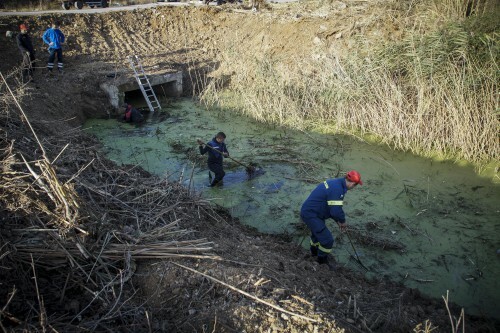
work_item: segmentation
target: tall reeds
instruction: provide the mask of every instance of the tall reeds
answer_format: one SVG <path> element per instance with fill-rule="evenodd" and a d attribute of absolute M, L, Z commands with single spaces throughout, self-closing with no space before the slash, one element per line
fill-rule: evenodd
<path fill-rule="evenodd" d="M 435 17 L 439 17 L 446 21 L 453 18 L 454 20 L 474 15 L 476 16 L 483 15 L 489 10 L 494 9 L 497 4 L 497 0 L 432 0 L 427 3 L 424 2 L 420 5 L 427 7 L 422 11 L 426 14 L 433 13 Z"/>
<path fill-rule="evenodd" d="M 242 52 L 236 57 L 234 51 L 223 51 L 219 71 L 232 73 L 230 85 L 222 85 L 220 80 L 210 80 L 202 95 L 202 100 L 208 104 L 234 108 L 260 121 L 327 132 L 347 132 L 354 135 L 369 135 L 395 148 L 424 155 L 437 155 L 447 158 L 465 159 L 478 165 L 498 159 L 500 151 L 498 109 L 498 60 L 498 33 L 476 33 L 463 23 L 448 23 L 444 28 L 424 33 L 416 29 L 400 41 L 370 49 L 360 49 L 343 58 L 332 56 L 290 59 L 280 59 L 279 55 Z M 363 42 L 359 36 L 360 45 L 370 45 Z"/>

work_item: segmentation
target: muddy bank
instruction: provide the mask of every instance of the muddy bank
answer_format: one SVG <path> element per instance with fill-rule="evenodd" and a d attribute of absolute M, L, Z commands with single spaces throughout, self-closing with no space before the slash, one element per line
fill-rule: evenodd
<path fill-rule="evenodd" d="M 257 15 L 236 6 L 227 6 L 218 8 L 166 7 L 131 12 L 60 15 L 68 37 L 67 54 L 79 63 L 82 56 L 92 57 L 94 61 L 88 69 L 93 72 L 96 80 L 103 81 L 103 76 L 128 70 L 126 57 L 134 53 L 144 58 L 144 64 L 151 67 L 184 69 L 185 92 L 199 93 L 208 86 L 213 90 L 233 83 L 238 94 L 248 93 L 247 104 L 240 105 L 240 110 L 251 114 L 251 110 L 263 105 L 270 111 L 262 110 L 254 116 L 267 121 L 271 119 L 288 122 L 307 120 L 301 116 L 312 114 L 312 121 L 325 122 L 323 130 L 343 130 L 357 135 L 356 128 L 364 134 L 375 135 L 381 140 L 400 149 L 414 151 L 424 155 L 435 153 L 478 162 L 493 162 L 487 169 L 498 180 L 496 160 L 499 149 L 495 139 L 496 118 L 490 110 L 496 103 L 488 92 L 497 89 L 495 84 L 476 95 L 482 107 L 456 111 L 470 114 L 471 119 L 458 116 L 430 91 L 429 100 L 436 98 L 436 108 L 446 110 L 453 122 L 447 121 L 432 109 L 426 110 L 431 116 L 428 123 L 412 116 L 418 104 L 404 103 L 392 111 L 390 105 L 399 103 L 394 96 L 401 94 L 405 100 L 416 101 L 412 83 L 399 85 L 399 78 L 392 82 L 391 66 L 399 64 L 387 64 L 387 71 L 364 77 L 362 73 L 376 71 L 377 65 L 365 67 L 364 63 L 379 62 L 378 58 L 370 58 L 369 54 L 385 51 L 374 46 L 404 38 L 411 31 L 420 12 L 408 3 L 387 0 L 377 4 L 356 1 L 338 2 L 327 4 L 313 2 L 275 5 Z M 38 37 L 40 55 L 45 51 L 39 39 L 51 16 L 5 18 L 5 29 L 17 29 L 18 22 L 25 19 L 33 28 L 33 34 Z M 348 76 L 361 77 L 360 81 L 354 81 L 354 95 L 343 94 L 341 89 L 331 91 L 330 86 L 347 87 L 347 82 L 335 81 L 323 73 L 335 74 L 338 69 Z M 355 87 L 370 87 L 372 80 L 386 75 L 390 84 L 381 90 L 387 92 L 371 95 L 371 89 L 363 90 Z M 276 106 L 259 99 L 259 86 L 268 100 L 274 98 L 272 92 L 279 92 Z M 268 84 L 259 85 L 261 80 L 274 82 L 273 76 L 283 87 L 295 86 L 282 91 Z M 464 132 L 476 133 L 475 125 L 483 135 L 472 139 L 460 137 Z M 310 103 L 292 103 L 305 95 L 316 96 Z M 460 96 L 466 97 L 474 91 L 466 90 L 455 93 L 458 105 Z M 454 92 L 444 81 L 437 84 L 447 91 Z M 397 44 L 386 52 L 399 52 Z M 209 103 L 218 97 L 205 95 L 209 98 L 204 102 Z M 326 79 L 324 87 L 313 84 Z M 392 112 L 404 114 L 406 117 L 394 117 Z M 369 94 L 373 99 L 358 98 Z M 444 121 L 450 128 L 440 128 Z M 480 121 L 476 126 L 475 119 L 483 119 L 484 125 Z M 394 124 L 394 128 L 382 124 Z M 463 33 L 474 33 L 466 29 Z M 481 82 L 481 76 L 474 77 Z M 409 123 L 408 130 L 402 131 Z"/>
<path fill-rule="evenodd" d="M 371 12 L 372 8 L 354 3 L 351 7 L 329 5 L 315 10 L 314 3 L 310 7 L 297 4 L 278 5 L 257 15 L 245 10 L 239 10 L 237 6 L 218 8 L 165 7 L 113 13 L 79 14 L 1 17 L 2 57 L 7 60 L 0 65 L 3 71 L 9 70 L 19 56 L 14 41 L 5 37 L 5 32 L 9 30 L 17 32 L 20 21 L 29 24 L 38 60 L 36 65 L 42 72 L 47 58 L 47 51 L 41 40 L 42 33 L 49 27 L 51 18 L 59 19 L 67 39 L 64 53 L 66 57 L 65 66 L 67 73 L 76 73 L 71 78 L 51 85 L 64 85 L 67 80 L 78 81 L 85 98 L 78 99 L 79 93 L 70 93 L 73 106 L 85 112 L 98 109 L 92 106 L 85 108 L 85 103 L 91 103 L 98 98 L 100 105 L 107 105 L 98 87 L 108 74 L 129 71 L 127 56 L 135 54 L 141 57 L 145 66 L 157 66 L 163 69 L 185 70 L 184 90 L 188 95 L 193 89 L 190 85 L 194 82 L 194 92 L 198 91 L 211 80 L 205 77 L 220 66 L 220 49 L 233 49 L 237 52 L 255 52 L 259 57 L 266 54 L 280 54 L 283 59 L 307 58 L 316 53 L 324 52 L 325 46 L 317 41 L 322 40 L 335 52 L 348 52 L 351 47 L 348 37 L 353 34 L 342 25 L 353 20 L 354 12 Z M 376 40 L 401 31 L 379 26 L 380 22 L 364 18 L 360 24 Z M 338 17 L 338 21 L 325 32 L 325 17 Z M 344 31 L 341 38 L 333 39 L 330 31 Z M 40 79 L 39 85 L 45 84 L 45 80 Z M 348 19 L 344 24 L 341 19 Z"/>
<path fill-rule="evenodd" d="M 14 181 L 32 196 L 19 200 L 2 192 L 1 263 L 1 292 L 2 324 L 12 330 L 42 330 L 51 326 L 61 331 L 120 329 L 124 331 L 160 331 L 165 328 L 173 332 L 234 331 L 341 331 L 408 332 L 428 319 L 443 332 L 449 330 L 450 324 L 443 302 L 387 281 L 384 276 L 369 280 L 348 269 L 332 274 L 304 255 L 304 250 L 286 239 L 261 234 L 241 224 L 224 210 L 210 205 L 177 185 L 178 178 L 154 177 L 134 166 L 124 166 L 109 162 L 97 149 L 98 143 L 79 131 L 86 114 L 106 115 L 106 110 L 111 111 L 98 89 L 102 77 L 118 68 L 126 68 L 124 57 L 134 51 L 143 53 L 148 65 L 162 64 L 182 69 L 187 65 L 202 67 L 212 61 L 221 36 L 238 24 L 247 24 L 249 32 L 253 26 L 250 21 L 242 23 L 227 13 L 183 9 L 152 14 L 168 28 L 149 33 L 152 38 L 135 40 L 133 35 L 151 24 L 144 12 L 91 17 L 80 15 L 65 18 L 65 28 L 68 33 L 67 72 L 62 78 L 45 80 L 42 74 L 43 62 L 35 76 L 35 84 L 18 87 L 12 75 L 8 80 L 20 95 L 20 101 L 53 165 L 58 179 L 74 189 L 78 205 L 70 205 L 82 216 L 64 237 L 59 237 L 59 219 L 42 209 L 55 207 L 64 212 L 63 206 L 56 206 L 37 184 L 20 157 L 21 152 L 29 162 L 41 159 L 42 151 L 10 99 L 2 105 L 1 129 L 4 170 L 20 173 L 20 179 L 5 179 L 10 173 L 2 172 L 3 190 Z M 163 242 L 172 222 L 177 224 L 175 233 L 186 229 L 194 231 L 180 240 L 194 242 L 200 238 L 212 243 L 201 255 L 221 258 L 179 259 L 141 259 L 131 250 L 141 241 L 151 248 L 150 241 Z M 497 323 L 466 315 L 467 332 L 495 332 Z M 0 68 L 9 74 L 17 62 L 17 50 L 2 47 Z M 306 317 L 298 318 L 230 289 L 227 284 L 287 311 Z M 120 258 L 112 257 L 104 264 L 98 260 L 111 245 L 118 246 Z M 34 34 L 40 34 L 49 18 L 33 18 Z M 178 266 L 174 262 L 224 281 L 225 285 Z M 21 258 L 17 246 L 26 243 L 33 245 Z M 450 310 L 457 317 L 461 311 L 453 305 Z M 2 45 L 13 45 L 1 34 Z M 85 238 L 74 226 L 90 233 Z M 38 44 L 39 56 L 43 60 L 43 47 Z M 157 197 L 176 199 L 156 202 Z M 9 19 L 8 24 L 15 26 L 17 19 Z M 35 272 L 38 280 L 38 292 L 33 277 Z M 252 21 L 257 24 L 263 19 L 257 16 Z M 54 162 L 67 143 L 66 151 Z M 156 34 L 163 34 L 165 38 L 155 38 Z M 191 40 L 190 35 L 204 38 Z M 81 248 L 74 245 L 77 239 Z"/>

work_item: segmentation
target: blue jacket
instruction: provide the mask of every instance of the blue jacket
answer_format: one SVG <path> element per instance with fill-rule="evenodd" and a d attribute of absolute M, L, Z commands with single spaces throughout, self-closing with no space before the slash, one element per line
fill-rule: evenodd
<path fill-rule="evenodd" d="M 215 136 L 213 139 L 204 146 L 200 146 L 199 148 L 202 155 L 208 152 L 208 164 L 212 164 L 213 163 L 218 164 L 222 164 L 223 162 L 223 155 L 218 152 L 217 152 L 210 148 L 211 147 L 223 153 L 225 152 L 229 154 L 226 146 L 224 142 L 220 143 L 217 142 Z M 211 146 L 209 147 L 206 146 Z"/>
<path fill-rule="evenodd" d="M 333 179 L 330 179 L 318 185 L 311 193 L 302 206 L 301 211 L 301 216 L 306 218 L 309 217 L 317 217 L 323 220 L 330 218 L 334 219 L 336 222 L 343 223 L 345 222 L 345 215 L 342 206 L 344 197 L 348 189 L 347 188 L 345 178 L 337 178 Z"/>
<path fill-rule="evenodd" d="M 57 28 L 50 28 L 45 31 L 45 32 L 42 37 L 45 44 L 49 45 L 49 50 L 52 49 L 59 49 L 63 46 L 61 44 L 65 42 L 65 37 L 63 33 Z M 52 41 L 53 45 L 51 47 L 50 44 Z"/>

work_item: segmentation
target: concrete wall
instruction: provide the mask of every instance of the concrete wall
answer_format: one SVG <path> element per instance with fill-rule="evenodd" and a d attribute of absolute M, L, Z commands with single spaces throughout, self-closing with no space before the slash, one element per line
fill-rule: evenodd
<path fill-rule="evenodd" d="M 110 104 L 117 110 L 119 110 L 123 104 L 127 92 L 138 90 L 140 89 L 135 77 L 131 76 L 102 83 L 100 87 L 107 93 Z M 174 73 L 169 73 L 148 75 L 148 79 L 156 94 L 166 95 L 172 97 L 181 97 L 183 90 L 182 72 L 176 72 Z"/>

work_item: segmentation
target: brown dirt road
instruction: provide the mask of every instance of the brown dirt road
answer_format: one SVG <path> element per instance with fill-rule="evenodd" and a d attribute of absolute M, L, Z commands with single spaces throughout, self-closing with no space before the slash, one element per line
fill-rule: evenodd
<path fill-rule="evenodd" d="M 15 30 L 19 23 L 25 21 L 29 23 L 39 59 L 35 82 L 18 87 L 23 107 L 40 135 L 47 142 L 63 142 L 67 133 L 78 131 L 86 116 L 103 116 L 113 111 L 99 85 L 112 73 L 129 74 L 126 57 L 131 54 L 141 54 L 146 66 L 158 66 L 185 71 L 186 93 L 191 92 L 190 73 L 206 73 L 218 67 L 220 48 L 234 47 L 236 52 L 282 54 L 284 61 L 293 61 L 293 57 L 308 57 L 327 51 L 347 52 L 353 46 L 349 36 L 360 32 L 373 37 L 373 41 L 402 33 L 402 20 L 398 20 L 397 3 L 387 1 L 393 10 L 388 18 L 388 9 L 376 4 L 352 0 L 327 3 L 294 3 L 257 13 L 228 6 L 217 8 L 159 5 L 127 11 L 110 11 L 91 16 L 87 11 L 0 17 L 0 70 L 14 86 L 16 79 L 13 70 L 20 58 L 14 42 L 5 37 L 5 30 Z M 342 268 L 333 273 L 315 263 L 304 250 L 289 242 L 286 238 L 262 235 L 241 225 L 222 211 L 223 220 L 208 222 L 199 220 L 183 221 L 183 227 L 192 228 L 216 244 L 215 253 L 223 257 L 224 261 L 176 261 L 289 310 L 319 320 L 313 323 L 272 309 L 225 287 L 170 263 L 141 263 L 133 280 L 139 295 L 150 310 L 152 331 L 191 332 L 341 332 L 408 332 L 429 318 L 440 333 L 450 330 L 449 320 L 442 300 L 424 297 L 418 292 L 388 281 L 382 276 L 370 281 L 357 273 Z M 62 77 L 45 77 L 46 51 L 39 38 L 53 16 L 63 20 L 62 29 L 68 39 L 65 46 L 66 70 Z M 495 332 L 495 325 L 489 321 L 467 316 L 467 332 Z M 453 306 L 452 312 L 458 316 L 459 310 Z"/>

